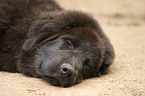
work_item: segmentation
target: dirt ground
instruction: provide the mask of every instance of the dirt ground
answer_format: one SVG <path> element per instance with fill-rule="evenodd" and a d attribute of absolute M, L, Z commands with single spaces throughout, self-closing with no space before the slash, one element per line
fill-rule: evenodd
<path fill-rule="evenodd" d="M 92 15 L 96 19 L 97 19 L 106 34 L 110 39 L 114 47 L 116 53 L 116 57 L 111 67 L 108 75 L 102 76 L 99 78 L 93 78 L 84 80 L 79 84 L 68 88 L 64 88 L 52 86 L 42 79 L 38 78 L 33 78 L 25 76 L 19 73 L 0 72 L 0 96 L 145 96 L 145 0 L 57 0 L 61 6 L 65 9 L 78 10 L 86 12 Z"/>

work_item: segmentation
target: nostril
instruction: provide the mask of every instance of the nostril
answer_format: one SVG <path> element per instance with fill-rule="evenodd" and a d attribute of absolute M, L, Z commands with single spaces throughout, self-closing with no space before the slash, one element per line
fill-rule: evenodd
<path fill-rule="evenodd" d="M 74 71 L 73 67 L 69 64 L 62 64 L 61 67 L 61 74 L 62 72 L 64 77 L 65 76 L 69 77 L 69 78 L 73 76 L 74 72 Z"/>
<path fill-rule="evenodd" d="M 68 71 L 68 69 L 66 68 L 62 68 L 63 73 L 67 73 Z"/>

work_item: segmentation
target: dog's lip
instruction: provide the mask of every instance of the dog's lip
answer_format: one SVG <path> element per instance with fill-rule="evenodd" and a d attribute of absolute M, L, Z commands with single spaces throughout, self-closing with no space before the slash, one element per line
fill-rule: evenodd
<path fill-rule="evenodd" d="M 75 85 L 79 83 L 80 83 L 80 81 L 76 79 L 78 78 L 74 76 L 73 78 L 69 79 L 66 78 L 62 76 L 58 76 L 50 74 L 51 75 L 42 75 L 41 77 L 43 78 L 51 84 L 51 85 L 63 87 L 69 87 L 73 85 Z"/>
<path fill-rule="evenodd" d="M 42 78 L 44 78 L 47 82 L 48 80 L 50 84 L 54 84 L 56 86 L 60 86 L 60 83 L 58 79 L 52 76 L 46 75 L 43 74 L 42 70 L 41 66 L 42 68 L 42 63 L 39 64 L 38 73 L 41 77 Z"/>
<path fill-rule="evenodd" d="M 55 74 L 48 74 L 50 75 L 46 74 L 48 75 L 43 74 L 42 67 L 42 61 L 39 65 L 38 69 L 38 73 L 41 77 L 42 78 L 43 78 L 49 82 L 51 84 L 55 86 L 68 87 L 69 87 L 76 84 L 80 83 L 80 80 L 77 80 L 76 74 L 77 76 L 78 74 L 78 73 L 77 71 L 73 78 L 66 80 L 63 79 L 66 78 L 60 75 L 59 76 Z M 73 82 L 70 82 L 71 81 Z"/>
<path fill-rule="evenodd" d="M 61 85 L 59 80 L 56 78 L 52 76 L 50 76 L 44 75 L 43 78 L 49 82 L 51 84 L 56 86 L 60 86 Z"/>
<path fill-rule="evenodd" d="M 78 80 L 77 82 L 76 77 L 69 79 L 64 78 L 66 77 L 60 76 L 47 75 L 43 75 L 42 78 L 43 78 L 49 82 L 51 84 L 55 86 L 68 87 L 72 86 L 73 85 L 78 83 Z"/>

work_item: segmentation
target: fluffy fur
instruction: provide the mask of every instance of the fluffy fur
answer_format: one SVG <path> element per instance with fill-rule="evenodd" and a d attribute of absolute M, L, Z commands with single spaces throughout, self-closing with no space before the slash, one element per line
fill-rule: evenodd
<path fill-rule="evenodd" d="M 78 83 L 83 79 L 89 78 L 102 75 L 108 73 L 108 68 L 113 61 L 114 57 L 114 51 L 112 46 L 109 40 L 105 35 L 96 20 L 95 20 L 90 16 L 82 12 L 66 10 L 62 9 L 54 0 L 15 0 L 15 2 L 11 0 L 1 0 L 0 3 L 0 63 L 0 70 L 4 71 L 17 72 L 21 72 L 27 75 L 37 77 L 41 77 L 45 79 L 53 85 L 60 86 L 71 86 Z"/>

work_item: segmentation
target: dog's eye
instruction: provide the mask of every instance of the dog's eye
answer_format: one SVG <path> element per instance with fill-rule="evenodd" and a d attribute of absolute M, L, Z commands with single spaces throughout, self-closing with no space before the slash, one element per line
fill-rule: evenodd
<path fill-rule="evenodd" d="M 73 49 L 73 45 L 71 41 L 72 40 L 66 40 L 66 43 L 69 49 Z"/>

